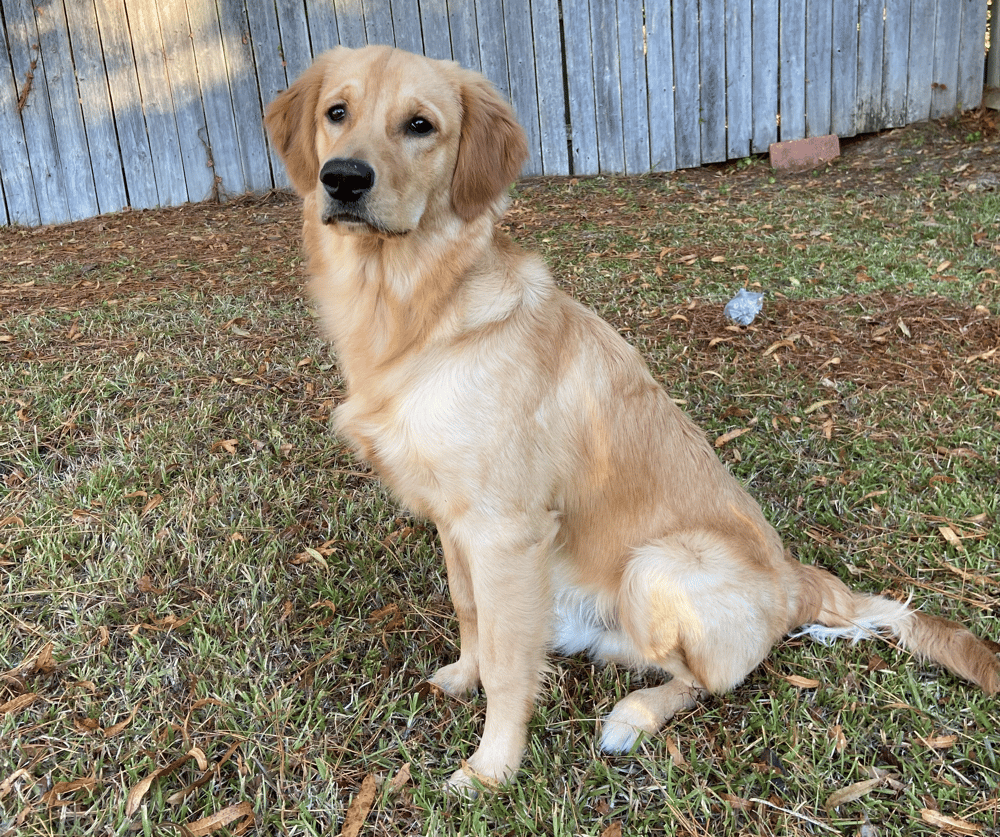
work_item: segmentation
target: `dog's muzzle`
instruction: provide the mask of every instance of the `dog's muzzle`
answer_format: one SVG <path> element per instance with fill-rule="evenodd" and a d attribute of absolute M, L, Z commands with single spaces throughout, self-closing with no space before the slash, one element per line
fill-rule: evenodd
<path fill-rule="evenodd" d="M 324 221 L 328 223 L 339 221 L 354 221 L 364 223 L 370 223 L 365 207 L 365 199 L 372 190 L 375 180 L 375 173 L 373 168 L 363 160 L 348 158 L 335 158 L 326 161 L 320 171 L 319 178 L 328 196 L 328 200 L 324 215 Z"/>

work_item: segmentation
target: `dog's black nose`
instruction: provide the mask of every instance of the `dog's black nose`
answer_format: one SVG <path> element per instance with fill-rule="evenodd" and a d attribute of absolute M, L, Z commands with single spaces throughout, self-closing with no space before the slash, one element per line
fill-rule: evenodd
<path fill-rule="evenodd" d="M 320 173 L 320 179 L 330 197 L 342 203 L 357 203 L 374 185 L 375 173 L 371 166 L 362 160 L 347 158 L 335 158 L 327 161 L 323 166 Z"/>

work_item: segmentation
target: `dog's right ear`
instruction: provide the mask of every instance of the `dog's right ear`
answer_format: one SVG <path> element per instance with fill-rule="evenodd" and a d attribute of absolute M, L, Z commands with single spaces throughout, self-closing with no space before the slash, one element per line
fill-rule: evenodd
<path fill-rule="evenodd" d="M 316 112 L 320 91 L 328 62 L 328 56 L 321 56 L 290 86 L 280 94 L 266 109 L 265 124 L 273 146 L 281 158 L 297 193 L 303 197 L 314 190 L 318 182 L 319 162 L 315 144 L 317 127 Z"/>

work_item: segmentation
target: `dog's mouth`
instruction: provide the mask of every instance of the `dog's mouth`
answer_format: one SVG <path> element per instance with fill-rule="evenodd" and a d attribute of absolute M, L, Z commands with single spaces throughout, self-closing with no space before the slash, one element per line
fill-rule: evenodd
<path fill-rule="evenodd" d="M 397 237 L 407 235 L 411 230 L 396 230 L 389 227 L 377 220 L 373 219 L 358 211 L 346 210 L 340 207 L 328 206 L 320 217 L 324 225 L 340 228 L 344 232 L 356 234 L 367 234 L 382 237 Z"/>

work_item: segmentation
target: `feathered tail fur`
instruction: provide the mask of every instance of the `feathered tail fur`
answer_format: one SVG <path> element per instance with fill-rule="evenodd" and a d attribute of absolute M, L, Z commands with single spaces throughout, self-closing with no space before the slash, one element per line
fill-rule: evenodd
<path fill-rule="evenodd" d="M 990 695 L 1000 692 L 1000 662 L 991 647 L 960 624 L 944 618 L 921 613 L 910 608 L 908 602 L 898 602 L 884 597 L 855 593 L 833 575 L 817 567 L 802 565 L 802 597 L 797 621 L 802 626 L 797 635 L 807 635 L 823 643 L 842 638 L 856 641 L 874 635 L 890 634 L 900 646 L 922 659 L 933 661 L 960 677 L 977 684 Z"/>

